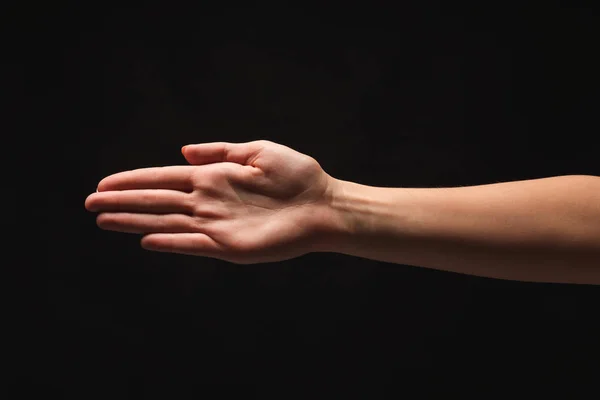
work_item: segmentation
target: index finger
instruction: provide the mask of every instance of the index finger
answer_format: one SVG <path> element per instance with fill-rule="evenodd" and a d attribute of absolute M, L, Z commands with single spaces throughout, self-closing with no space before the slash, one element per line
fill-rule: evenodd
<path fill-rule="evenodd" d="M 195 166 L 183 166 L 178 166 L 156 167 L 144 168 L 121 172 L 106 177 L 99 182 L 98 187 L 98 191 L 126 190 L 137 189 L 168 189 L 189 192 L 193 192 L 192 176 Z"/>

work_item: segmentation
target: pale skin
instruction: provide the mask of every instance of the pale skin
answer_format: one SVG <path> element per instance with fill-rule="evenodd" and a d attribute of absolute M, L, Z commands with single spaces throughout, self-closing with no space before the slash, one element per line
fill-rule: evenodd
<path fill-rule="evenodd" d="M 217 142 L 185 146 L 182 152 L 189 165 L 137 169 L 108 176 L 99 183 L 97 192 L 87 197 L 85 205 L 89 211 L 98 212 L 97 223 L 101 229 L 140 234 L 142 247 L 149 250 L 216 258 L 239 264 L 247 264 L 282 261 L 313 252 L 336 252 L 381 261 L 493 278 L 537 282 L 600 284 L 600 177 L 588 175 L 570 175 L 483 185 L 449 188 L 394 188 L 374 187 L 336 179 L 326 173 L 315 159 L 285 146 L 266 140 L 244 143 Z"/>

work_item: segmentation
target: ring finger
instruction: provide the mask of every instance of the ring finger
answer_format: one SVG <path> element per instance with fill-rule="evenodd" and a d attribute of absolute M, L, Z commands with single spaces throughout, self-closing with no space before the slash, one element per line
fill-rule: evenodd
<path fill-rule="evenodd" d="M 102 229 L 106 230 L 129 233 L 137 233 L 141 234 L 148 233 L 190 233 L 199 232 L 198 226 L 198 222 L 191 217 L 181 214 L 166 214 L 162 215 L 146 214 L 124 213 L 100 213 L 97 218 L 97 225 Z"/>

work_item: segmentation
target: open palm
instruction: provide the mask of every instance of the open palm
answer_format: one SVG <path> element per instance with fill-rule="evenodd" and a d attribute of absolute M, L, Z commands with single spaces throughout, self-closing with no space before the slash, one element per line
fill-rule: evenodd
<path fill-rule="evenodd" d="M 142 245 L 145 249 L 211 257 L 241 264 L 284 260 L 311 252 L 323 231 L 324 221 L 329 218 L 327 205 L 331 196 L 333 179 L 323 170 L 315 159 L 282 145 L 263 140 L 245 143 L 210 143 L 186 146 L 182 151 L 189 165 L 137 169 L 118 173 L 105 178 L 98 184 L 98 192 L 90 195 L 86 200 L 86 209 L 100 213 L 97 219 L 98 227 L 109 230 L 143 234 Z"/>

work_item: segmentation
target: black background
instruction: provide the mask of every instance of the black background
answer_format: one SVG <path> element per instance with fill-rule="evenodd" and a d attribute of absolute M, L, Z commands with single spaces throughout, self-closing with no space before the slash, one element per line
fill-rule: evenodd
<path fill-rule="evenodd" d="M 477 184 L 569 174 L 600 175 L 600 165 L 594 144 L 597 134 L 597 11 L 556 1 L 536 9 L 523 2 L 513 5 L 467 7 L 424 2 L 404 6 L 369 4 L 319 8 L 280 6 L 187 9 L 146 4 L 143 8 L 109 9 L 102 5 L 58 6 L 54 3 L 25 10 L 8 4 L 2 17 L 5 48 L 4 92 L 10 100 L 5 108 L 15 141 L 6 145 L 17 188 L 35 189 L 32 195 L 10 197 L 34 215 L 15 246 L 24 246 L 13 265 L 22 273 L 11 292 L 16 357 L 11 358 L 12 383 L 22 389 L 40 387 L 48 393 L 73 394 L 86 398 L 99 389 L 115 390 L 109 398 L 133 398 L 134 389 L 115 389 L 139 383 L 146 394 L 166 382 L 181 388 L 205 383 L 241 383 L 267 385 L 285 379 L 343 379 L 345 388 L 358 378 L 370 376 L 401 382 L 405 372 L 496 371 L 507 383 L 516 370 L 582 374 L 596 371 L 600 330 L 596 326 L 600 293 L 596 287 L 498 281 L 330 254 L 312 254 L 281 263 L 241 266 L 211 259 L 150 252 L 140 249 L 138 236 L 98 230 L 94 215 L 84 210 L 84 200 L 104 176 L 134 168 L 185 163 L 179 147 L 191 143 L 269 139 L 314 156 L 333 177 L 376 186 L 432 187 Z"/>

